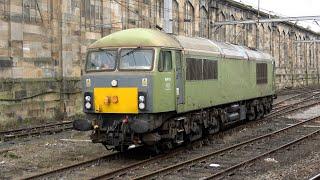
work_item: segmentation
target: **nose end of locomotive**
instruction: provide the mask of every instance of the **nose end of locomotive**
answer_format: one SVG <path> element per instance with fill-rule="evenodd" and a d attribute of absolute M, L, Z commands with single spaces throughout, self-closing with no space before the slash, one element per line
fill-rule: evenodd
<path fill-rule="evenodd" d="M 73 129 L 80 131 L 88 131 L 93 129 L 93 127 L 91 123 L 92 122 L 86 119 L 76 119 L 78 120 L 74 120 L 73 123 Z"/>

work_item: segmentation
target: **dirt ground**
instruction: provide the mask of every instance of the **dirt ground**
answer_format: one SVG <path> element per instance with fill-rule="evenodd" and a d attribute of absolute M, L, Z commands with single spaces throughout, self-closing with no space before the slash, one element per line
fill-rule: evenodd
<path fill-rule="evenodd" d="M 10 179 L 27 175 L 31 173 L 36 173 L 43 172 L 60 167 L 68 165 L 110 153 L 110 151 L 106 150 L 101 144 L 94 144 L 89 141 L 89 133 L 73 131 L 69 131 L 51 135 L 45 135 L 37 137 L 31 137 L 27 139 L 17 140 L 10 142 L 4 142 L 0 143 L 0 152 L 5 149 L 13 149 L 7 152 L 0 153 L 0 179 Z M 84 140 L 85 141 L 75 142 L 66 141 L 66 139 Z"/>

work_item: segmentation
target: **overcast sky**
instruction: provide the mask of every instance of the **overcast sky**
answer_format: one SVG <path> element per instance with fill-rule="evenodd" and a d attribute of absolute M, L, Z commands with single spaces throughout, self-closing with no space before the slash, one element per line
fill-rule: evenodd
<path fill-rule="evenodd" d="M 270 11 L 272 15 L 273 14 L 290 17 L 303 16 L 320 16 L 320 0 L 260 0 L 260 8 L 265 11 Z M 317 32 L 320 32 L 320 26 L 315 23 L 316 22 L 308 21 L 302 21 L 299 23 L 305 27 L 310 26 L 311 29 Z M 236 0 L 236 1 L 253 6 L 255 8 L 259 7 L 258 6 L 258 0 Z M 320 20 L 318 22 L 320 25 Z"/>

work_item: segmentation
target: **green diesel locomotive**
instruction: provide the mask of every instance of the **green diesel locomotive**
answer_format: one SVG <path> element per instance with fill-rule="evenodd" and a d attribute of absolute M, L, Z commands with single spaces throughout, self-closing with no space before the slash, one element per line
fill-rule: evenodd
<path fill-rule="evenodd" d="M 93 43 L 88 49 L 85 73 L 82 78 L 83 84 L 84 111 L 87 118 L 83 120 L 74 121 L 74 127 L 79 130 L 92 130 L 91 138 L 94 143 L 102 143 L 108 148 L 124 151 L 131 145 L 146 145 L 150 147 L 169 148 L 198 139 L 204 135 L 218 132 L 221 128 L 240 121 L 248 121 L 260 118 L 271 111 L 273 99 L 275 95 L 274 72 L 274 60 L 270 55 L 259 51 L 227 43 L 215 42 L 208 39 L 169 35 L 157 30 L 137 28 L 120 31 L 107 36 Z"/>

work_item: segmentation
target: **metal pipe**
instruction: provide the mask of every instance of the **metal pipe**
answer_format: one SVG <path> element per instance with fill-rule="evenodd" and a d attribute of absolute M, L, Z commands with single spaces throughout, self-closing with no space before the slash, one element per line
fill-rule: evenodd
<path fill-rule="evenodd" d="M 242 24 L 248 24 L 263 23 L 280 22 L 293 21 L 297 21 L 314 20 L 320 20 L 320 16 L 299 16 L 297 17 L 283 17 L 263 19 L 252 20 L 232 21 L 214 22 L 213 26 L 229 25 Z"/>

